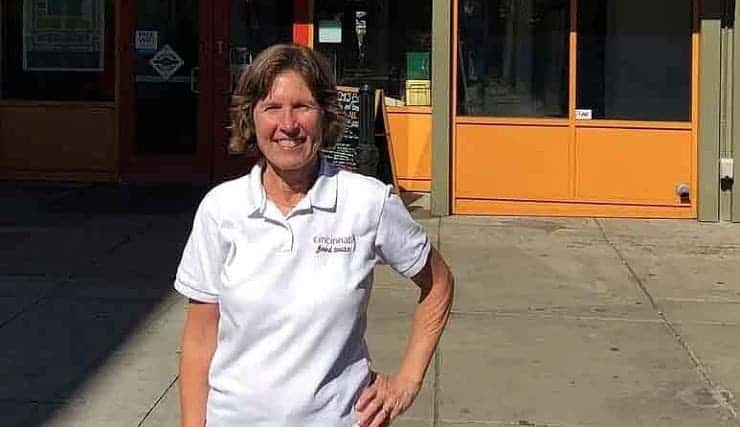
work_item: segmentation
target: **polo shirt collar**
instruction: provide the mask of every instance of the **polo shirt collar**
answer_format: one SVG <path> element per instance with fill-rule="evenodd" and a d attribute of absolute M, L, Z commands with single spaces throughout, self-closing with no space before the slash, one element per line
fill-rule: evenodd
<path fill-rule="evenodd" d="M 336 208 L 337 196 L 337 179 L 338 169 L 334 165 L 327 161 L 323 155 L 319 155 L 319 169 L 317 178 L 312 187 L 310 188 L 306 197 L 310 203 L 311 207 L 326 210 L 333 210 Z M 267 200 L 265 190 L 262 181 L 262 174 L 263 170 L 262 161 L 255 163 L 248 176 L 248 180 L 247 184 L 248 188 L 246 200 L 247 205 L 250 216 L 258 215 L 263 216 L 266 209 Z M 303 205 L 306 199 L 298 205 Z"/>
<path fill-rule="evenodd" d="M 326 157 L 319 155 L 319 170 L 317 178 L 307 195 L 313 207 L 325 210 L 333 210 L 336 208 L 337 196 L 337 179 L 338 169 L 332 164 L 324 158 Z"/>
<path fill-rule="evenodd" d="M 248 176 L 248 180 L 247 184 L 248 188 L 246 200 L 248 208 L 249 215 L 252 216 L 259 214 L 259 216 L 263 215 L 266 207 L 266 196 L 264 188 L 262 184 L 262 160 L 259 160 L 252 168 Z"/>

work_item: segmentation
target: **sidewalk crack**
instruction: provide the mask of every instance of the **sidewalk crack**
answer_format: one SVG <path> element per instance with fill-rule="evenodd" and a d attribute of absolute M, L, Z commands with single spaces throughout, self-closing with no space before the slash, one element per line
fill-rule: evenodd
<path fill-rule="evenodd" d="M 642 280 L 631 266 L 622 252 L 614 242 L 609 237 L 601 220 L 597 218 L 592 218 L 600 230 L 604 240 L 612 249 L 617 255 L 621 262 L 627 269 L 631 278 L 635 281 L 644 295 L 648 300 L 663 324 L 678 343 L 688 355 L 698 374 L 706 384 L 715 399 L 720 405 L 731 413 L 736 420 L 738 416 L 738 410 L 733 406 L 731 395 L 721 385 L 717 384 L 712 379 L 708 370 L 701 361 L 696 353 L 691 346 L 681 335 L 679 331 L 660 308 Z"/>
<path fill-rule="evenodd" d="M 165 389 L 157 399 L 154 403 L 144 415 L 140 422 L 137 425 L 137 427 L 141 427 L 147 419 L 165 397 L 167 394 L 173 387 L 179 379 L 179 375 L 176 375 L 172 381 Z"/>
<path fill-rule="evenodd" d="M 10 317 L 0 322 L 0 330 L 6 326 L 14 321 L 14 320 L 27 313 L 34 307 L 39 305 L 43 301 L 51 297 L 54 291 L 63 286 L 69 284 L 72 280 L 71 276 L 62 280 L 51 286 L 36 298 L 28 303 L 19 310 L 11 315 Z"/>

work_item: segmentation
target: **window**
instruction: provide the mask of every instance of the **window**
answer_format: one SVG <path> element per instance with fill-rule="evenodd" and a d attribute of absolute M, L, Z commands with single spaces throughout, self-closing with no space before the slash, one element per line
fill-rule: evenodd
<path fill-rule="evenodd" d="M 114 65 L 115 57 L 114 44 L 113 0 L 3 0 L 0 13 L 0 45 L 1 49 L 0 98 L 5 99 L 62 100 L 112 100 L 114 96 Z"/>
<path fill-rule="evenodd" d="M 570 15 L 569 0 L 460 0 L 458 14 L 458 114 L 463 115 L 510 117 L 568 117 L 569 46 L 568 39 Z"/>
<path fill-rule="evenodd" d="M 315 24 L 314 45 L 316 49 L 327 55 L 332 62 L 340 85 L 359 86 L 366 83 L 375 88 L 384 88 L 387 103 L 399 105 L 431 105 L 431 42 L 432 0 L 406 0 L 402 1 L 388 0 L 315 0 Z"/>
<path fill-rule="evenodd" d="M 276 43 L 291 43 L 293 36 L 293 0 L 252 0 L 248 1 L 240 0 L 230 0 L 230 30 L 229 59 L 232 87 L 232 91 L 236 86 L 240 76 L 246 66 L 263 50 Z"/>
<path fill-rule="evenodd" d="M 605 0 L 605 1 L 579 1 L 577 108 L 590 112 L 594 119 L 612 119 L 658 121 L 690 121 L 692 47 L 691 42 L 691 0 Z"/>

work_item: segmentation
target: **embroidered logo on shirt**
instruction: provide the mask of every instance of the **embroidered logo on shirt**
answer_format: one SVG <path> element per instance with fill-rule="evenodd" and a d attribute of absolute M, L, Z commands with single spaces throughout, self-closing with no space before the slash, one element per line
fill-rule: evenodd
<path fill-rule="evenodd" d="M 355 235 L 349 235 L 347 236 L 316 236 L 313 238 L 313 242 L 316 246 L 315 253 L 349 253 L 354 252 L 355 246 Z"/>

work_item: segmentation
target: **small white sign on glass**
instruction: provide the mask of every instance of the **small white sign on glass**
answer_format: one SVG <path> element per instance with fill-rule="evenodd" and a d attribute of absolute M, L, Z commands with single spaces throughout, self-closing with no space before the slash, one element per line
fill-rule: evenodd
<path fill-rule="evenodd" d="M 575 119 L 578 120 L 592 120 L 593 116 L 592 111 L 591 109 L 576 109 L 575 114 Z"/>
<path fill-rule="evenodd" d="M 319 20 L 319 43 L 337 43 L 337 44 L 342 42 L 342 32 L 341 21 L 337 20 Z"/>

